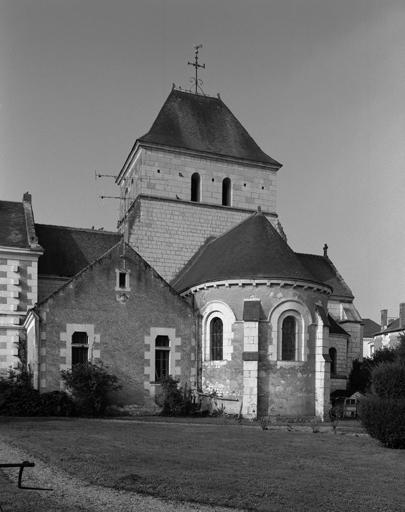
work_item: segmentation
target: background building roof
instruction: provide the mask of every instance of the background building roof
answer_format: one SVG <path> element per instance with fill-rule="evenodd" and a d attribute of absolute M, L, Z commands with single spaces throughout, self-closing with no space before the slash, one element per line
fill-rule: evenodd
<path fill-rule="evenodd" d="M 39 264 L 38 273 L 41 275 L 48 275 L 64 277 L 72 277 L 98 258 L 116 244 L 120 239 L 120 234 L 98 230 L 74 228 L 40 224 L 36 224 L 35 227 L 40 245 L 44 248 L 44 253 L 39 259 Z"/>
<path fill-rule="evenodd" d="M 223 102 L 220 98 L 211 97 L 180 91 L 173 89 L 169 95 L 148 133 L 140 138 L 138 142 L 144 142 L 208 153 L 256 162 L 280 168 L 281 164 L 263 152 L 246 130 Z"/>
<path fill-rule="evenodd" d="M 258 212 L 254 214 L 221 236 L 206 244 L 175 279 L 172 283 L 175 289 L 181 292 L 199 284 L 223 280 L 273 278 L 311 281 L 319 282 L 306 267 L 302 264 L 297 256 L 263 214 Z"/>
<path fill-rule="evenodd" d="M 1 220 L 0 225 L 0 246 L 22 248 L 29 248 L 30 246 L 28 239 L 25 212 L 24 207 L 22 202 L 0 201 L 0 216 Z"/>

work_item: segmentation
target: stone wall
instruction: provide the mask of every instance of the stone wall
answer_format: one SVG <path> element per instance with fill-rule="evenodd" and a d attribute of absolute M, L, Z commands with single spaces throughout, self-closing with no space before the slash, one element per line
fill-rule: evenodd
<path fill-rule="evenodd" d="M 17 357 L 18 353 L 17 345 L 21 335 L 23 334 L 22 324 L 27 311 L 30 308 L 37 302 L 37 261 L 38 257 L 27 254 L 15 253 L 5 253 L 0 259 L 0 372 L 4 373 L 10 368 L 16 368 L 18 361 Z"/>
<path fill-rule="evenodd" d="M 218 205 L 222 205 L 222 183 L 224 178 L 229 178 L 231 182 L 231 206 L 241 208 L 256 210 L 259 205 L 265 211 L 276 212 L 277 180 L 277 171 L 264 166 L 245 163 L 241 161 L 231 161 L 219 158 L 195 156 L 173 149 L 169 151 L 154 149 L 139 148 L 133 164 L 120 184 L 122 197 L 126 196 L 130 205 L 138 195 L 147 195 L 191 201 L 191 176 L 197 172 L 200 176 L 200 202 Z"/>
<path fill-rule="evenodd" d="M 57 293 L 40 307 L 41 322 L 40 345 L 40 391 L 48 391 L 61 388 L 60 371 L 69 367 L 71 363 L 71 336 L 74 331 L 85 331 L 89 336 L 89 360 L 100 358 L 119 379 L 123 387 L 118 398 L 120 404 L 135 404 L 143 406 L 150 400 L 151 392 L 150 382 L 155 380 L 151 367 L 151 334 L 167 333 L 171 339 L 170 350 L 173 359 L 169 371 L 181 380 L 189 382 L 196 381 L 196 344 L 198 319 L 189 303 L 179 297 L 134 251 L 127 251 L 126 263 L 129 274 L 128 302 L 118 302 L 116 292 L 117 281 L 116 270 L 123 264 L 117 247 Z"/>
<path fill-rule="evenodd" d="M 246 322 L 243 321 L 243 307 L 245 298 L 255 298 L 261 301 L 261 318 L 258 324 L 258 352 L 257 403 L 256 412 L 259 417 L 270 415 L 293 416 L 314 416 L 316 391 L 315 364 L 317 345 L 316 316 L 316 307 L 321 302 L 326 309 L 327 295 L 314 290 L 276 285 L 272 286 L 260 285 L 255 286 L 246 284 L 241 286 L 224 286 L 199 290 L 194 294 L 196 304 L 202 312 L 202 326 L 208 312 L 211 316 L 217 307 L 219 317 L 225 306 L 231 308 L 234 316 L 232 327 L 232 351 L 227 351 L 228 356 L 222 361 L 204 361 L 202 369 L 202 382 L 206 389 L 220 392 L 225 398 L 238 398 L 238 403 L 222 402 L 230 412 L 236 412 L 245 393 L 242 371 L 246 355 L 254 356 L 254 353 L 244 355 L 243 351 Z M 281 361 L 279 342 L 280 333 L 274 317 L 281 318 L 281 311 L 288 314 L 289 311 L 297 311 L 303 320 L 302 340 L 304 345 L 298 356 L 303 360 L 291 361 Z M 203 327 L 203 345 L 210 342 Z M 328 347 L 328 339 L 322 334 L 322 344 Z M 329 390 L 329 373 L 326 377 Z"/>
<path fill-rule="evenodd" d="M 129 237 L 130 245 L 147 261 L 151 264 L 162 277 L 168 281 L 172 280 L 183 267 L 209 237 L 218 237 L 251 215 L 254 211 L 182 201 L 140 196 L 131 209 L 129 225 Z M 272 214 L 266 214 L 267 219 L 277 226 L 277 217 Z"/>

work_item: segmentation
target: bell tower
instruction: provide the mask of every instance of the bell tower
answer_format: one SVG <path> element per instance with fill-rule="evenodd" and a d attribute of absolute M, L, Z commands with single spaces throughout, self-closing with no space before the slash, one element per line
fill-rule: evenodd
<path fill-rule="evenodd" d="M 276 212 L 277 173 L 281 165 L 261 150 L 245 129 L 220 98 L 179 90 L 173 87 L 151 128 L 145 135 L 137 139 L 116 180 L 121 192 L 121 209 L 118 225 L 122 231 L 127 223 L 129 242 L 167 281 L 171 281 L 207 239 L 219 236 L 249 216 L 260 207 L 264 215 L 281 231 Z"/>

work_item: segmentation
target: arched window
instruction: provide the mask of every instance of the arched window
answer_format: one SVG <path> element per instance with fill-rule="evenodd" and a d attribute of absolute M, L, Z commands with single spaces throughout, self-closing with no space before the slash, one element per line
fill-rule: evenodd
<path fill-rule="evenodd" d="M 223 360 L 223 323 L 221 319 L 215 316 L 211 321 L 210 326 L 210 360 Z"/>
<path fill-rule="evenodd" d="M 193 173 L 191 177 L 191 201 L 196 202 L 200 202 L 201 198 L 200 197 L 200 177 L 199 173 Z"/>
<path fill-rule="evenodd" d="M 333 347 L 329 349 L 329 355 L 331 360 L 330 363 L 330 367 L 331 375 L 336 375 L 337 371 L 337 352 L 335 348 Z"/>
<path fill-rule="evenodd" d="M 231 206 L 231 180 L 228 178 L 224 178 L 223 182 L 222 183 L 222 205 L 227 206 Z"/>
<path fill-rule="evenodd" d="M 166 335 L 158 335 L 155 340 L 155 382 L 159 382 L 169 376 L 169 364 L 170 348 L 169 337 Z"/>
<path fill-rule="evenodd" d="M 282 360 L 289 361 L 294 361 L 296 352 L 296 319 L 292 316 L 288 316 L 283 320 L 282 327 Z"/>
<path fill-rule="evenodd" d="M 87 332 L 75 331 L 72 336 L 72 341 L 71 345 L 72 351 L 72 366 L 76 364 L 82 364 L 88 362 L 88 337 Z"/>

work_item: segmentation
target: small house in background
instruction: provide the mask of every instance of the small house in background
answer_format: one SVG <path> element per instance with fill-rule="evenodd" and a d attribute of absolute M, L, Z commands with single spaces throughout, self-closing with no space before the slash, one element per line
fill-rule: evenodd
<path fill-rule="evenodd" d="M 400 303 L 399 308 L 399 317 L 389 319 L 387 309 L 381 310 L 381 325 L 378 331 L 373 335 L 373 347 L 374 351 L 384 348 L 393 348 L 398 345 L 401 335 L 405 333 L 405 303 Z"/>
<path fill-rule="evenodd" d="M 368 318 L 365 319 L 363 319 L 363 357 L 368 358 L 372 357 L 375 351 L 374 335 L 382 330 L 379 324 Z"/>

